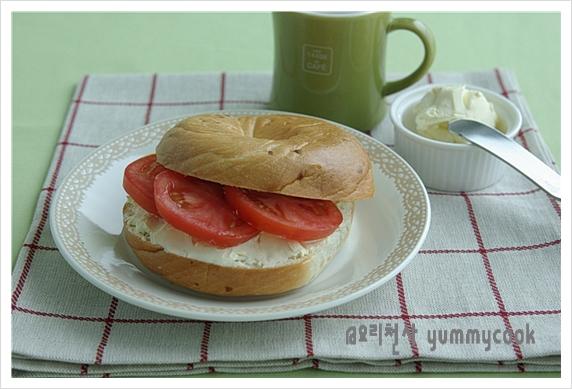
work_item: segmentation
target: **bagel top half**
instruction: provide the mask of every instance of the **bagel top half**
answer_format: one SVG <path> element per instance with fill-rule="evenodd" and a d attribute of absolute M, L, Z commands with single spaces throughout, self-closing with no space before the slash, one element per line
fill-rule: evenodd
<path fill-rule="evenodd" d="M 300 197 L 339 201 L 351 201 L 372 197 L 374 190 L 371 163 L 365 150 L 354 137 L 339 127 L 321 120 L 291 115 L 233 116 L 214 114 L 194 116 L 183 120 L 166 132 L 156 149 L 157 161 L 169 169 L 206 180 L 237 187 Z"/>

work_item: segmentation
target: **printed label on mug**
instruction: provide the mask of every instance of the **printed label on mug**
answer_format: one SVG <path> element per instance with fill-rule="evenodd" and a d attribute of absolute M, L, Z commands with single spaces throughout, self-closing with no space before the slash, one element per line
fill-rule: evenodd
<path fill-rule="evenodd" d="M 326 47 L 304 44 L 303 47 L 303 57 L 302 55 L 303 70 L 309 73 L 324 75 L 331 75 L 333 66 L 333 49 L 330 47 Z"/>

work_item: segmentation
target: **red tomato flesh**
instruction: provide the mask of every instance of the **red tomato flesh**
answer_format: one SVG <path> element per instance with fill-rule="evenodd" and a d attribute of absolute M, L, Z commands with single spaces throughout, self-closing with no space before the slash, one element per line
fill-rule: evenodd
<path fill-rule="evenodd" d="M 308 199 L 243 189 L 225 186 L 224 191 L 226 199 L 238 213 L 240 217 L 257 229 L 291 240 L 302 241 L 321 239 L 331 234 L 343 222 L 343 216 L 335 204 L 331 201 L 323 200 Z"/>
<path fill-rule="evenodd" d="M 158 212 L 156 208 L 153 194 L 154 188 L 154 180 L 156 175 L 168 169 L 156 162 L 156 155 L 150 155 L 139 159 L 129 164 L 125 170 L 123 180 L 123 186 L 126 192 L 133 198 L 136 203 L 148 212 L 158 215 Z"/>
<path fill-rule="evenodd" d="M 160 216 L 168 223 L 174 227 L 190 235 L 198 241 L 203 242 L 221 248 L 234 246 L 247 241 L 259 233 L 259 231 L 244 221 L 240 219 L 231 206 L 226 202 L 221 185 L 196 178 L 182 175 L 173 171 L 168 170 L 157 175 L 154 184 L 155 203 Z"/>

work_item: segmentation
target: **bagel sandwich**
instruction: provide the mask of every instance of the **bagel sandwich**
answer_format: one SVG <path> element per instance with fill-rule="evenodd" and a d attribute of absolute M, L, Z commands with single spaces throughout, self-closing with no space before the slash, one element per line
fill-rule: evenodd
<path fill-rule="evenodd" d="M 176 285 L 199 292 L 222 296 L 254 296 L 279 294 L 304 286 L 317 276 L 342 247 L 351 229 L 355 201 L 372 197 L 374 189 L 371 163 L 365 150 L 353 136 L 337 126 L 322 120 L 294 115 L 231 116 L 220 114 L 208 114 L 185 118 L 166 132 L 156 148 L 156 153 L 134 161 L 124 170 L 123 185 L 128 197 L 123 209 L 123 236 L 143 267 Z"/>

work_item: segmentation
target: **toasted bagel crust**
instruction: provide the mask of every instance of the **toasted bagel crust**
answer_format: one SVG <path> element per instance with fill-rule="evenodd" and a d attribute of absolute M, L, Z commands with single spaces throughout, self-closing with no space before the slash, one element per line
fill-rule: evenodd
<path fill-rule="evenodd" d="M 352 135 L 335 125 L 321 120 L 293 115 L 232 116 L 215 114 L 194 116 L 183 120 L 165 134 L 156 149 L 158 162 L 168 168 L 183 174 L 232 186 L 300 197 L 341 201 L 350 201 L 372 197 L 374 190 L 371 163 L 366 152 L 358 141 Z"/>

